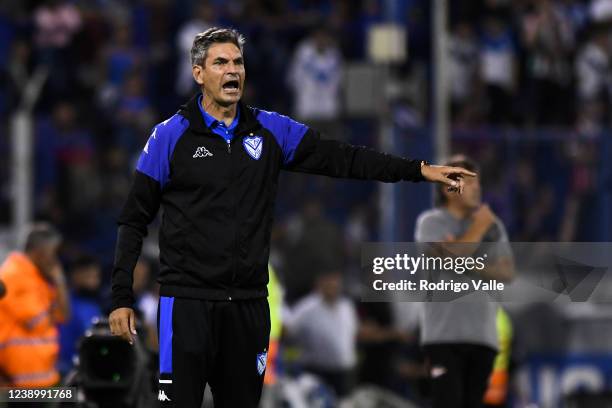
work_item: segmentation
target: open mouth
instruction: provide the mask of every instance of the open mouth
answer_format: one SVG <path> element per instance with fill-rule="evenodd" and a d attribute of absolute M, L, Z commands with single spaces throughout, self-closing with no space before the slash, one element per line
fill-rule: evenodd
<path fill-rule="evenodd" d="M 227 91 L 238 91 L 239 87 L 239 82 L 236 80 L 230 80 L 223 84 L 223 89 Z"/>

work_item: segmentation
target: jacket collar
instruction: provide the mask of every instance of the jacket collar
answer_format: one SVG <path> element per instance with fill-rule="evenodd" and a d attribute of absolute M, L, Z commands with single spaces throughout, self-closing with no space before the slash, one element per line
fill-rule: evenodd
<path fill-rule="evenodd" d="M 212 131 L 206 124 L 200 110 L 198 103 L 198 99 L 199 93 L 197 93 L 186 103 L 181 106 L 178 113 L 184 116 L 189 122 L 189 126 L 192 131 L 199 133 L 212 133 Z M 254 130 L 260 126 L 260 125 L 255 116 L 252 109 L 241 101 L 237 104 L 240 111 L 239 120 L 235 133 L 237 135 Z"/>

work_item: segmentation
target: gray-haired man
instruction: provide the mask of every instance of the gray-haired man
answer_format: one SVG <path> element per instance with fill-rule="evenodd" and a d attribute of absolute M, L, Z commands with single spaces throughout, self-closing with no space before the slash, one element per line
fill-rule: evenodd
<path fill-rule="evenodd" d="M 425 180 L 443 183 L 462 191 L 463 180 L 448 177 L 475 175 L 465 169 L 428 165 L 422 160 L 410 160 L 339 142 L 320 138 L 318 132 L 283 115 L 250 107 L 241 103 L 246 74 L 242 49 L 244 38 L 234 30 L 213 28 L 196 36 L 191 52 L 193 77 L 202 89 L 178 113 L 155 127 L 139 159 L 132 189 L 120 218 L 115 264 L 112 277 L 113 309 L 110 318 L 111 331 L 133 343 L 134 328 L 132 276 L 148 226 L 162 205 L 164 210 L 160 234 L 160 302 L 159 306 L 160 386 L 158 398 L 163 405 L 185 408 L 199 408 L 206 382 L 211 385 L 216 407 L 256 407 L 260 397 L 266 365 L 270 320 L 267 298 L 268 266 L 271 229 L 279 172 L 283 170 L 347 178 L 378 180 L 388 182 Z"/>

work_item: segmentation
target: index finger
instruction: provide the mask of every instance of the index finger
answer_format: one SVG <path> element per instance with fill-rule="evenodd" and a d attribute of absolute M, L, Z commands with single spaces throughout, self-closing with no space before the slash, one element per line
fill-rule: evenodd
<path fill-rule="evenodd" d="M 450 169 L 453 174 L 459 174 L 468 176 L 473 177 L 477 176 L 477 173 L 470 171 L 460 167 L 451 167 L 451 169 Z"/>

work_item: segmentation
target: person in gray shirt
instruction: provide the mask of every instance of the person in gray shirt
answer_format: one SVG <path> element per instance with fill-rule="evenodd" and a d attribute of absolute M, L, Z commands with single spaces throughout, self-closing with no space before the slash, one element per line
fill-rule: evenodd
<path fill-rule="evenodd" d="M 451 302 L 427 302 L 423 304 L 423 313 L 421 342 L 430 367 L 430 375 L 432 387 L 432 407 L 464 407 L 475 408 L 483 406 L 483 398 L 498 346 L 498 339 L 496 326 L 497 304 L 482 294 L 481 298 L 467 299 Z M 481 272 L 482 278 L 508 281 L 512 279 L 514 272 L 512 256 L 505 227 L 488 206 L 481 201 L 481 189 L 479 177 L 464 179 L 463 195 L 453 194 L 444 189 L 437 190 L 437 207 L 421 214 L 416 222 L 415 241 L 421 242 L 476 243 L 491 243 L 487 248 L 488 259 L 486 268 Z M 465 156 L 453 156 L 447 165 L 460 166 L 477 173 L 477 165 Z M 453 252 L 464 251 L 463 256 L 474 255 L 480 245 L 453 246 Z"/>

